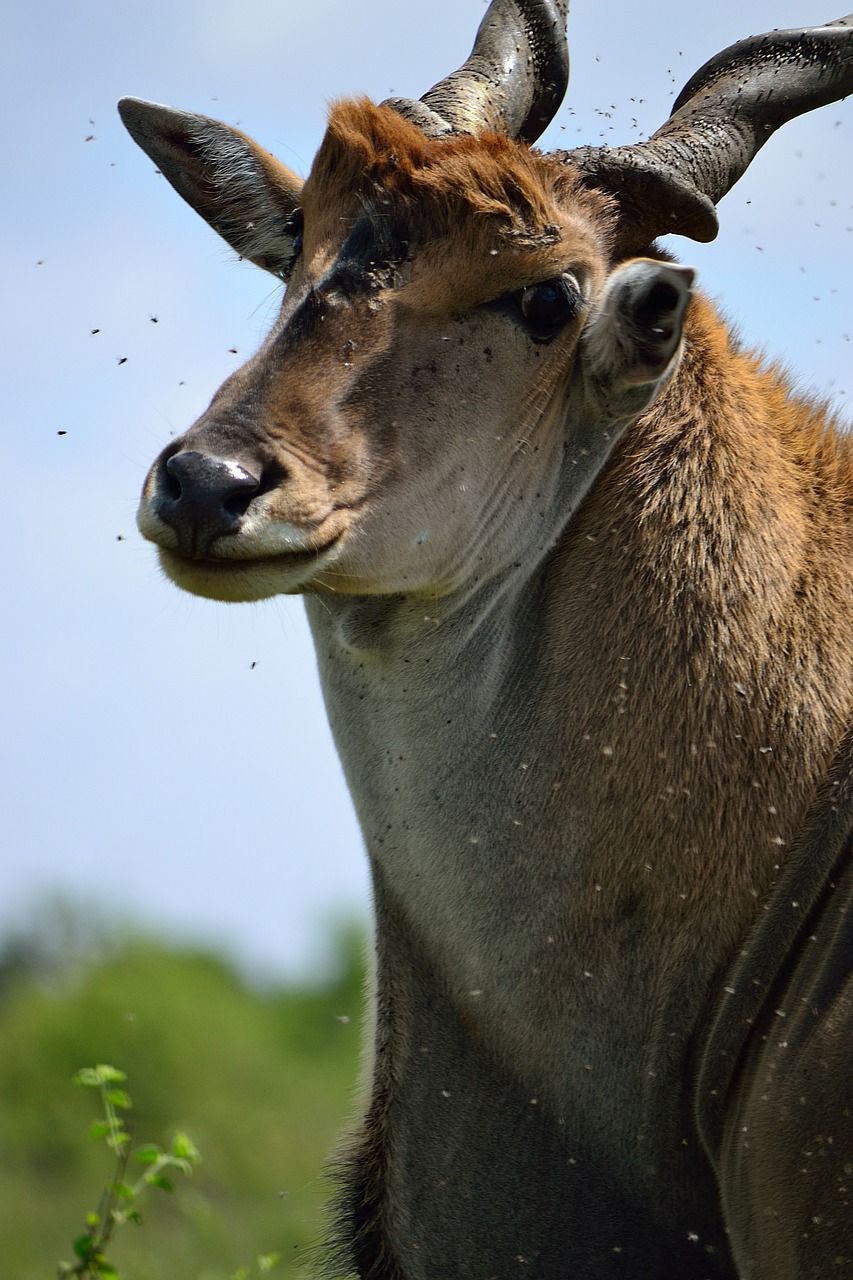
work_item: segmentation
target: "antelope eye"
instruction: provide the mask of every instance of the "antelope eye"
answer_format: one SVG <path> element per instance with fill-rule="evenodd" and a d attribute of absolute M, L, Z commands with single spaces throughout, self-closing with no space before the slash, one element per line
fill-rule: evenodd
<path fill-rule="evenodd" d="M 524 288 L 517 297 L 519 310 L 530 333 L 537 341 L 546 341 L 555 336 L 560 329 L 577 315 L 582 303 L 582 297 L 577 280 L 572 275 L 564 275 Z"/>
<path fill-rule="evenodd" d="M 288 278 L 302 250 L 304 219 L 302 208 L 297 208 L 285 221 L 283 227 L 284 235 L 292 237 L 291 253 L 287 262 L 286 271 L 282 272 L 284 279 Z"/>

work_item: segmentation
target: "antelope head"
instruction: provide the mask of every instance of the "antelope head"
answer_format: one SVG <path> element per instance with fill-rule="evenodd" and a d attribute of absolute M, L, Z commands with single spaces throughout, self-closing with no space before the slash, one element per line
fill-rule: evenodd
<path fill-rule="evenodd" d="M 414 591 L 440 595 L 541 562 L 596 478 L 623 430 L 660 397 L 678 365 L 693 272 L 654 255 L 653 240 L 668 231 L 708 240 L 716 233 L 715 206 L 779 123 L 853 89 L 850 18 L 811 31 L 779 32 L 740 43 L 712 60 L 688 83 L 664 127 L 643 145 L 542 155 L 530 148 L 553 116 L 567 87 L 566 0 L 492 0 L 469 60 L 417 102 L 395 99 L 377 107 L 365 100 L 337 104 L 308 179 L 302 181 L 241 132 L 207 118 L 131 99 L 119 103 L 126 127 L 176 189 L 236 251 L 286 283 L 282 309 L 260 351 L 222 386 L 201 418 L 161 453 L 146 480 L 139 513 L 140 531 L 158 545 L 164 570 L 178 585 L 203 596 L 239 601 L 301 591 L 376 595 Z"/>

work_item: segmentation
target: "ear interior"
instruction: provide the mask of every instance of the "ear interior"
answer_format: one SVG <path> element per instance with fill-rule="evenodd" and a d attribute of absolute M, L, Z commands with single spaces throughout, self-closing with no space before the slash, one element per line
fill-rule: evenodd
<path fill-rule="evenodd" d="M 118 105 L 119 114 L 131 135 L 176 190 L 240 255 L 278 276 L 287 278 L 295 257 L 294 240 L 298 230 L 292 217 L 300 204 L 302 180 L 240 131 L 207 117 L 132 98 L 123 98 Z"/>

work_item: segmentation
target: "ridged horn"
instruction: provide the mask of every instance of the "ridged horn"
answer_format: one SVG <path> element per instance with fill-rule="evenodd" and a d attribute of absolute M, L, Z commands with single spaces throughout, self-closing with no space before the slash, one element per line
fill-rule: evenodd
<path fill-rule="evenodd" d="M 560 154 L 560 158 L 582 170 L 591 185 L 613 194 L 621 208 L 621 249 L 645 246 L 661 234 L 678 233 L 702 242 L 715 239 L 718 228 L 715 206 L 735 184 L 772 133 L 789 119 L 853 93 L 853 18 L 852 14 L 820 27 L 771 32 L 738 42 L 711 59 L 692 77 L 677 98 L 668 121 L 645 142 L 617 148 L 587 147 Z"/>
<path fill-rule="evenodd" d="M 429 136 L 498 132 L 523 142 L 534 143 L 555 116 L 568 85 L 569 61 L 566 35 L 568 0 L 492 0 L 479 28 L 472 52 L 465 64 L 433 87 L 419 101 L 397 98 L 387 100 L 386 104 L 420 127 Z"/>

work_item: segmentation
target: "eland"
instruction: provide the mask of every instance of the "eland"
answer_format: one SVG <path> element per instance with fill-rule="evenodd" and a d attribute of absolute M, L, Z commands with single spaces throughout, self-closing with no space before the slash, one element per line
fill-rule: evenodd
<path fill-rule="evenodd" d="M 492 0 L 468 61 L 418 100 L 339 102 L 305 183 L 238 130 L 198 115 L 124 98 L 122 120 L 174 187 L 236 251 L 286 283 L 281 311 L 257 354 L 225 382 L 202 417 L 161 452 L 145 483 L 138 520 L 170 579 L 189 592 L 227 602 L 304 593 L 330 720 L 370 856 L 376 923 L 372 1048 L 363 1121 L 342 1156 L 331 1273 L 381 1280 L 820 1280 L 853 1275 L 853 865 L 853 443 L 821 406 L 797 394 L 780 371 L 739 346 L 689 270 L 655 247 L 665 232 L 712 240 L 718 204 L 777 126 L 853 91 L 853 18 L 746 39 L 714 57 L 686 84 L 665 124 L 644 143 L 542 154 L 533 148 L 567 87 L 566 0 Z"/>

